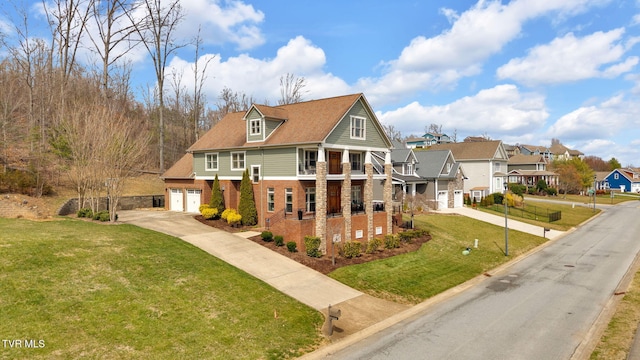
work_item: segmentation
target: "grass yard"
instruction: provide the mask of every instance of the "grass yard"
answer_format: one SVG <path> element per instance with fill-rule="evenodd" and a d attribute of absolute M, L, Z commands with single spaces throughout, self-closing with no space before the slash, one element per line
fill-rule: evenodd
<path fill-rule="evenodd" d="M 617 307 L 616 311 L 590 358 L 594 360 L 627 359 L 640 319 L 640 273 L 636 273 L 633 280 L 629 286 L 629 288 Z"/>
<path fill-rule="evenodd" d="M 333 278 L 354 288 L 372 295 L 407 303 L 415 304 L 464 282 L 532 249 L 545 242 L 545 238 L 515 231 L 509 231 L 509 257 L 504 257 L 504 228 L 461 216 L 453 215 L 429 214 L 415 216 L 416 227 L 429 230 L 433 237 L 431 241 L 423 245 L 419 251 L 369 263 L 341 268 L 329 274 Z M 461 253 L 467 246 L 472 248 L 471 253 L 466 256 Z M 475 238 L 479 239 L 479 249 L 473 249 Z"/>
<path fill-rule="evenodd" d="M 561 231 L 566 231 L 584 222 L 594 215 L 593 208 L 589 208 L 582 206 L 572 206 L 571 203 L 563 204 L 547 202 L 538 202 L 534 200 L 525 201 L 525 209 L 517 208 L 509 208 L 509 218 L 515 220 L 539 226 Z M 554 212 L 561 211 L 561 219 L 550 223 L 548 222 L 546 217 L 541 216 L 537 219 L 545 219 L 543 220 L 536 220 L 533 215 L 536 211 L 540 214 L 547 214 L 547 212 Z M 485 211 L 492 214 L 504 216 L 504 207 L 498 204 L 488 208 L 479 207 L 480 211 Z M 596 213 L 601 212 L 597 208 Z"/>
<path fill-rule="evenodd" d="M 0 333 L 3 340 L 33 340 L 37 348 L 10 348 L 6 342 L 0 350 L 0 358 L 61 359 L 78 358 L 175 359 L 274 359 L 297 357 L 318 347 L 323 340 L 319 330 L 323 320 L 322 314 L 296 301 L 258 280 L 179 239 L 129 225 L 105 225 L 69 219 L 44 222 L 0 218 Z"/>

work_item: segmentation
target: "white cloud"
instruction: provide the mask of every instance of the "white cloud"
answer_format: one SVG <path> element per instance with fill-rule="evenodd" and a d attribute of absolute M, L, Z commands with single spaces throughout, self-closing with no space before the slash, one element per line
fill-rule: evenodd
<path fill-rule="evenodd" d="M 627 132 L 631 129 L 637 129 L 640 125 L 640 107 L 636 102 L 625 99 L 623 95 L 617 95 L 598 104 L 594 105 L 581 107 L 559 118 L 548 130 L 549 136 L 562 139 L 579 140 L 590 140 L 596 138 L 610 138 L 618 134 Z"/>
<path fill-rule="evenodd" d="M 480 0 L 472 7 L 461 14 L 447 8 L 439 10 L 453 26 L 449 29 L 431 38 L 421 36 L 415 37 L 402 51 L 397 59 L 386 62 L 386 71 L 381 77 L 361 79 L 357 87 L 362 88 L 367 85 L 367 92 L 374 101 L 389 103 L 403 96 L 424 90 L 452 89 L 461 78 L 479 74 L 482 70 L 482 65 L 488 58 L 502 50 L 505 45 L 520 36 L 523 24 L 527 21 L 542 16 L 554 14 L 561 17 L 585 11 L 590 7 L 602 5 L 610 0 L 569 0 L 565 1 L 547 0 L 526 0 L 512 1 L 504 5 L 499 1 L 486 1 Z"/>
<path fill-rule="evenodd" d="M 221 90 L 225 87 L 238 92 L 243 92 L 252 97 L 258 102 L 267 101 L 274 105 L 280 96 L 280 77 L 288 73 L 305 78 L 305 99 L 315 99 L 349 92 L 350 88 L 344 81 L 332 75 L 323 72 L 323 68 L 326 62 L 324 51 L 313 44 L 308 40 L 300 36 L 291 40 L 284 46 L 278 49 L 276 57 L 272 59 L 257 59 L 244 54 L 224 60 L 218 55 L 206 55 L 206 57 L 215 56 L 207 69 L 207 79 L 204 90 L 211 104 L 215 102 Z M 174 58 L 169 66 L 167 73 L 174 71 L 178 73 L 183 72 L 183 84 L 190 90 L 193 86 L 193 63 L 179 58 Z"/>
<path fill-rule="evenodd" d="M 597 32 L 578 39 L 574 34 L 570 33 L 547 44 L 537 46 L 531 49 L 526 57 L 513 59 L 506 64 L 497 69 L 497 78 L 504 79 L 509 78 L 530 85 L 563 83 L 596 77 L 615 77 L 632 69 L 639 62 L 637 57 L 622 59 L 627 49 L 620 43 L 625 30 L 621 28 L 606 32 Z M 608 68 L 601 70 L 606 64 L 612 64 Z"/>
<path fill-rule="evenodd" d="M 450 132 L 456 129 L 463 129 L 472 133 L 480 134 L 487 133 L 499 135 L 518 134 L 535 131 L 543 126 L 548 114 L 545 108 L 544 97 L 534 93 L 521 93 L 515 85 L 500 85 L 493 88 L 482 90 L 475 95 L 462 98 L 449 104 L 438 106 L 424 106 L 414 102 L 402 108 L 392 111 L 378 113 L 379 119 L 385 124 L 390 124 L 405 134 L 421 134 L 425 126 L 432 123 L 442 124 L 444 129 Z"/>
<path fill-rule="evenodd" d="M 198 26 L 202 27 L 203 38 L 206 45 L 220 45 L 226 43 L 233 43 L 241 50 L 250 49 L 263 44 L 265 39 L 258 25 L 264 20 L 265 16 L 263 12 L 241 1 L 233 0 L 223 2 L 212 0 L 183 0 L 181 2 L 185 15 L 179 29 L 181 38 L 188 39 L 197 33 Z"/>

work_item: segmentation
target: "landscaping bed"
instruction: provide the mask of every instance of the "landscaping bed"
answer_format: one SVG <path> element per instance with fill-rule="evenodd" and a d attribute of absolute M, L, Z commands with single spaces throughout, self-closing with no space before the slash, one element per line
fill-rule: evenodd
<path fill-rule="evenodd" d="M 427 234 L 423 236 L 415 238 L 408 242 L 404 242 L 400 241 L 400 247 L 391 249 L 385 249 L 382 245 L 380 249 L 369 254 L 363 252 L 360 256 L 352 258 L 346 258 L 336 253 L 334 264 L 331 253 L 326 254 L 319 258 L 309 257 L 305 251 L 290 252 L 286 246 L 276 246 L 274 241 L 267 242 L 262 240 L 260 235 L 248 238 L 251 240 L 269 249 L 311 268 L 323 274 L 327 274 L 341 267 L 352 265 L 365 263 L 398 255 L 417 251 L 425 243 L 431 240 L 431 235 Z M 250 230 L 256 230 L 255 228 L 239 227 L 232 227 L 222 220 L 206 220 L 200 214 L 194 218 L 204 224 L 229 232 L 240 232 Z"/>

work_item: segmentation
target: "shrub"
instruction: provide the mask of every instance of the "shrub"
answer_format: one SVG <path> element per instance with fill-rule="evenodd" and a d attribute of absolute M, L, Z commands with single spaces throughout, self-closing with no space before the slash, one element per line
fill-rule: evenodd
<path fill-rule="evenodd" d="M 77 217 L 82 218 L 93 218 L 93 211 L 89 208 L 84 208 L 77 211 Z"/>
<path fill-rule="evenodd" d="M 234 226 L 242 221 L 242 215 L 241 215 L 234 211 L 235 212 L 230 212 L 227 216 L 227 221 L 229 225 Z"/>
<path fill-rule="evenodd" d="M 257 211 L 254 198 L 253 187 L 251 180 L 249 176 L 249 170 L 247 169 L 243 174 L 243 176 L 240 187 L 240 199 L 238 207 L 238 212 L 241 216 L 241 220 L 243 225 L 247 225 L 252 226 L 257 223 Z"/>
<path fill-rule="evenodd" d="M 283 236 L 279 235 L 276 235 L 274 238 L 275 245 L 281 247 L 279 246 L 284 246 L 284 240 Z"/>
<path fill-rule="evenodd" d="M 215 208 L 223 212 L 225 209 L 224 198 L 220 186 L 217 173 L 216 173 L 212 187 L 212 191 L 211 198 L 209 204 L 210 207 Z"/>
<path fill-rule="evenodd" d="M 110 221 L 110 216 L 108 211 L 107 210 L 103 210 L 93 214 L 93 220 L 99 221 L 103 222 Z"/>
<path fill-rule="evenodd" d="M 210 208 L 210 205 L 208 204 L 201 204 L 199 207 L 199 211 L 202 215 L 203 211 L 204 210 Z"/>
<path fill-rule="evenodd" d="M 236 213 L 236 210 L 231 208 L 227 209 L 226 209 L 222 212 L 221 217 L 223 220 L 227 221 L 227 216 L 232 213 Z"/>
<path fill-rule="evenodd" d="M 367 254 L 371 254 L 377 251 L 378 251 L 382 244 L 382 240 L 378 238 L 373 238 L 372 240 L 368 241 L 366 247 L 365 251 Z"/>
<path fill-rule="evenodd" d="M 517 195 L 521 196 L 528 190 L 527 187 L 527 186 L 519 184 L 511 183 L 508 187 L 510 191 Z"/>
<path fill-rule="evenodd" d="M 499 192 L 496 192 L 492 194 L 493 202 L 495 204 L 503 204 L 504 200 L 504 194 Z"/>
<path fill-rule="evenodd" d="M 398 248 L 400 244 L 398 236 L 397 236 L 390 234 L 389 235 L 385 235 L 384 240 L 384 247 L 387 249 L 391 249 Z"/>
<path fill-rule="evenodd" d="M 219 213 L 217 208 L 212 208 L 208 207 L 203 209 L 202 209 L 201 213 L 204 219 L 213 219 L 217 217 Z"/>
<path fill-rule="evenodd" d="M 297 252 L 297 246 L 296 242 L 292 241 L 290 241 L 286 243 L 286 246 L 289 252 Z"/>
<path fill-rule="evenodd" d="M 343 256 L 346 258 L 352 258 L 359 257 L 361 254 L 362 245 L 361 242 L 357 241 L 346 241 L 343 246 Z"/>
<path fill-rule="evenodd" d="M 322 254 L 319 249 L 319 248 L 321 244 L 321 240 L 319 237 L 313 236 L 305 236 L 304 238 L 304 242 L 306 250 L 306 252 L 308 256 L 318 258 L 322 256 Z"/>
<path fill-rule="evenodd" d="M 557 194 L 557 190 L 554 188 L 548 188 L 547 187 L 546 192 L 549 196 L 556 196 Z"/>
<path fill-rule="evenodd" d="M 270 242 L 273 240 L 273 236 L 272 232 L 268 231 L 263 231 L 261 234 L 261 236 L 262 240 L 266 242 Z"/>

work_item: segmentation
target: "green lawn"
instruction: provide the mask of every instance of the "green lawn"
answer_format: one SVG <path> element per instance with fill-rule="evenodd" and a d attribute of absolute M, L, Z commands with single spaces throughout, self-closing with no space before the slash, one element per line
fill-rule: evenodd
<path fill-rule="evenodd" d="M 329 274 L 333 278 L 357 289 L 372 295 L 412 303 L 417 303 L 473 278 L 515 257 L 528 251 L 545 242 L 544 238 L 511 230 L 509 234 L 509 257 L 504 256 L 504 228 L 461 216 L 451 215 L 430 214 L 414 216 L 416 227 L 429 230 L 433 238 L 421 247 L 419 251 L 369 263 L 341 268 Z M 467 247 L 473 248 L 475 238 L 479 239 L 479 247 L 466 256 L 461 253 Z"/>
<path fill-rule="evenodd" d="M 581 206 L 574 206 L 570 203 L 563 204 L 530 200 L 525 200 L 524 210 L 522 207 L 509 207 L 509 218 L 515 220 L 539 226 L 561 231 L 566 231 L 584 222 L 600 211 L 597 208 L 595 214 L 593 208 Z M 495 204 L 490 208 L 477 207 L 482 211 L 502 216 L 504 216 L 504 207 L 500 204 Z M 561 219 L 553 222 L 548 222 L 547 213 L 561 211 Z"/>
<path fill-rule="evenodd" d="M 323 341 L 319 331 L 323 318 L 320 313 L 292 299 L 253 277 L 178 239 L 129 225 L 105 225 L 68 219 L 44 222 L 0 218 L 0 332 L 2 339 L 40 340 L 44 341 L 44 348 L 33 349 L 1 347 L 0 358 L 53 358 L 200 359 L 260 359 L 295 357 L 314 349 Z"/>

